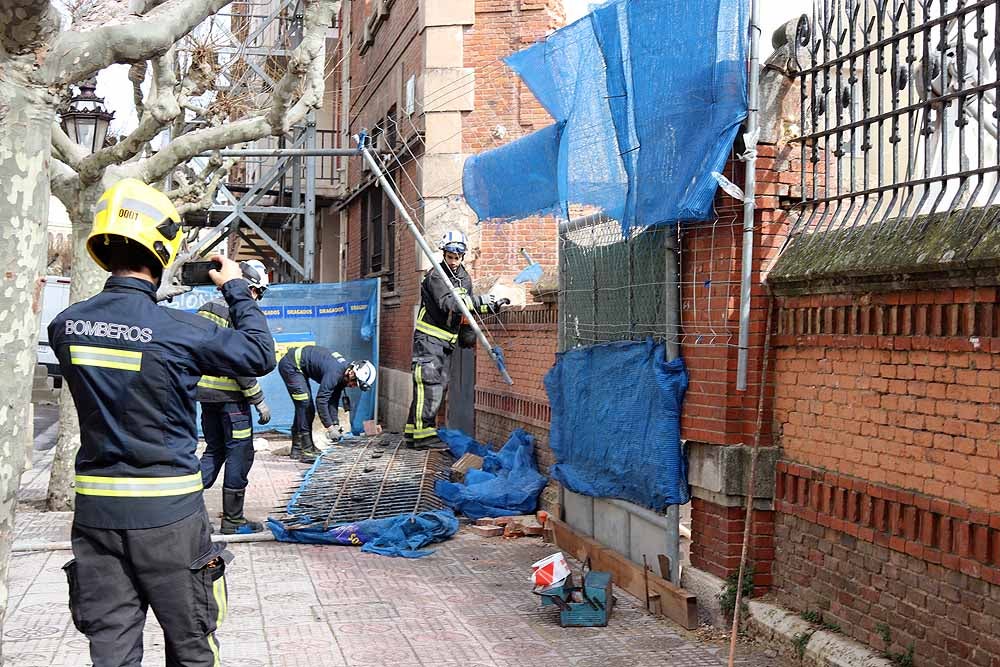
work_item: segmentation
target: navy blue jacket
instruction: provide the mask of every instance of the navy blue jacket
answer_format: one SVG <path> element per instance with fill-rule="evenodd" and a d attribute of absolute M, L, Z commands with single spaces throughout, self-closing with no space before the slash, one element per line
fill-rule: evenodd
<path fill-rule="evenodd" d="M 337 407 L 346 384 L 344 380 L 344 374 L 349 363 L 342 355 L 322 346 L 310 345 L 289 350 L 286 355 L 307 378 L 319 384 L 316 399 L 317 413 L 325 429 L 338 423 Z"/>
<path fill-rule="evenodd" d="M 264 318 L 243 279 L 229 280 L 220 290 L 230 307 L 233 329 L 222 328 L 202 317 L 155 304 L 155 286 L 138 278 L 111 277 L 100 294 L 63 310 L 49 325 L 49 339 L 75 403 L 80 424 L 81 444 L 76 460 L 76 521 L 85 526 L 108 529 L 141 529 L 165 525 L 184 518 L 203 507 L 200 467 L 196 452 L 196 390 L 200 376 L 262 376 L 274 368 L 274 342 Z"/>

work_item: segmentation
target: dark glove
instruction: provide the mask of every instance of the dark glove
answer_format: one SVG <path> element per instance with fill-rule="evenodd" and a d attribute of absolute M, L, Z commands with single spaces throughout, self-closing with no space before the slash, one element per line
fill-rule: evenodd
<path fill-rule="evenodd" d="M 460 327 L 458 334 L 458 342 L 460 347 L 465 349 L 475 347 L 476 343 L 476 335 L 471 326 L 464 325 Z"/>
<path fill-rule="evenodd" d="M 262 401 L 255 406 L 258 412 L 259 417 L 257 422 L 261 425 L 266 425 L 270 421 L 271 417 L 271 412 L 268 405 Z"/>
<path fill-rule="evenodd" d="M 511 304 L 510 299 L 506 298 L 502 298 L 497 300 L 494 306 L 493 305 L 494 312 L 500 312 L 502 308 L 503 308 Z"/>
<path fill-rule="evenodd" d="M 344 393 L 341 399 L 341 406 L 346 412 L 350 413 L 352 409 L 351 399 L 348 394 Z"/>

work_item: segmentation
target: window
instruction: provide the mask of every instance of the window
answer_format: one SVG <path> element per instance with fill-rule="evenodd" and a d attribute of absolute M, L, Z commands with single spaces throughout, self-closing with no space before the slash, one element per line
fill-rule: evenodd
<path fill-rule="evenodd" d="M 366 277 L 380 276 L 383 280 L 383 291 L 391 293 L 395 290 L 395 243 L 397 211 L 382 189 L 372 183 L 361 196 L 361 223 L 360 234 L 361 256 L 361 274 Z M 396 117 L 396 109 L 394 105 L 385 116 L 372 130 L 370 138 L 372 146 L 378 150 L 380 143 L 386 145 L 391 153 L 398 140 Z M 383 160 L 390 182 L 396 182 L 398 174 L 388 171 L 393 165 L 393 160 Z"/>
<path fill-rule="evenodd" d="M 362 275 L 366 277 L 382 276 L 384 290 L 388 292 L 395 291 L 395 231 L 396 212 L 392 204 L 380 188 L 371 184 L 361 196 L 361 221 L 360 236 L 362 267 Z"/>

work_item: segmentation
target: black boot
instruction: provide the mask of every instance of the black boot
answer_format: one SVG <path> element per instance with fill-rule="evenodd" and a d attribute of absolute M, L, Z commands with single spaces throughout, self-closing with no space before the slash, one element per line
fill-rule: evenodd
<path fill-rule="evenodd" d="M 303 433 L 301 443 L 301 452 L 298 460 L 305 463 L 312 463 L 323 453 L 318 449 L 317 449 L 313 441 L 312 433 Z"/>
<path fill-rule="evenodd" d="M 222 534 L 248 534 L 264 531 L 261 523 L 247 520 L 244 516 L 244 509 L 245 489 L 235 489 L 223 488 L 223 517 L 221 527 Z"/>
<path fill-rule="evenodd" d="M 299 460 L 302 453 L 302 433 L 292 432 L 292 442 L 289 457 L 294 460 Z"/>

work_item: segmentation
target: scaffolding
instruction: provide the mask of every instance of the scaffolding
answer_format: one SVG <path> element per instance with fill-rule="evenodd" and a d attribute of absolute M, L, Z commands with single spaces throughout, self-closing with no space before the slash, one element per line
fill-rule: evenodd
<path fill-rule="evenodd" d="M 282 282 L 315 282 L 317 209 L 336 200 L 342 193 L 340 158 L 357 152 L 335 148 L 337 137 L 334 129 L 317 129 L 314 112 L 309 114 L 303 123 L 292 127 L 288 136 L 264 138 L 243 150 L 219 151 L 221 158 L 237 159 L 207 212 L 186 216 L 187 226 L 204 229 L 191 250 L 196 255 L 227 242 L 229 255 L 237 259 L 260 258 Z M 292 52 L 301 42 L 304 16 L 301 0 L 236 1 L 200 26 L 197 41 L 210 44 L 217 57 L 220 79 L 226 84 L 220 96 L 233 108 L 261 106 L 276 88 Z M 337 25 L 329 27 L 327 37 L 337 39 Z M 194 159 L 195 164 L 209 160 L 209 154 Z"/>

